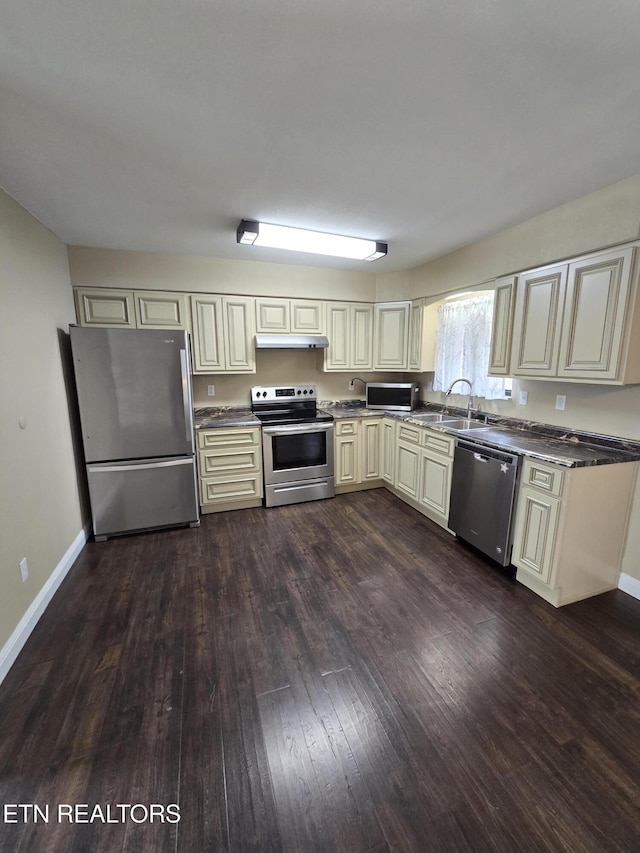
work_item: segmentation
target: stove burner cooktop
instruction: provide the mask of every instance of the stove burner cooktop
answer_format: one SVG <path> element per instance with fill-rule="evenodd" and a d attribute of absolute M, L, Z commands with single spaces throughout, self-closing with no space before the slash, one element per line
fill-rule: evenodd
<path fill-rule="evenodd" d="M 314 385 L 290 385 L 286 386 L 254 386 L 251 390 L 251 409 L 261 422 L 271 424 L 311 423 L 333 421 L 332 415 L 317 409 L 316 398 L 316 389 Z"/>

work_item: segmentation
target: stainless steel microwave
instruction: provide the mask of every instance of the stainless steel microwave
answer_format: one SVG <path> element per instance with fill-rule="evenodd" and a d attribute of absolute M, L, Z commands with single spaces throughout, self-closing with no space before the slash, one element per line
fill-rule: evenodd
<path fill-rule="evenodd" d="M 418 400 L 419 386 L 414 383 L 366 383 L 366 408 L 399 411 L 410 411 L 417 406 Z"/>

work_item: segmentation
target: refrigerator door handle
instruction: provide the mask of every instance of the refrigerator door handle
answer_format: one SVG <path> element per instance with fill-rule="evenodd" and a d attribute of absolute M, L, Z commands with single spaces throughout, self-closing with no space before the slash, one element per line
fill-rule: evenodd
<path fill-rule="evenodd" d="M 176 459 L 168 460 L 157 462 L 150 462 L 129 464 L 113 465 L 109 463 L 105 463 L 98 465 L 91 465 L 87 466 L 87 471 L 91 473 L 112 472 L 123 472 L 179 466 L 182 465 L 193 465 L 193 457 L 183 457 Z"/>
<path fill-rule="evenodd" d="M 182 388 L 185 424 L 186 442 L 193 442 L 193 437 L 191 431 L 192 416 L 190 387 L 189 376 L 189 367 L 186 349 L 180 348 L 180 359 L 182 383 Z"/>

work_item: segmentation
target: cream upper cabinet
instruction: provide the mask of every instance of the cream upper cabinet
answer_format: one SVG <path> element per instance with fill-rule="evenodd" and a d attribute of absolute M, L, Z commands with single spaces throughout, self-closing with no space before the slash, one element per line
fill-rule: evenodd
<path fill-rule="evenodd" d="M 607 250 L 580 257 L 565 264 L 533 270 L 519 275 L 517 280 L 510 367 L 507 372 L 515 376 L 525 376 L 609 384 L 640 383 L 640 299 L 638 295 L 638 248 L 635 244 L 613 250 Z M 496 334 L 496 362 L 501 365 L 500 351 L 502 344 Z M 502 372 L 502 366 L 491 369 L 491 373 Z"/>
<path fill-rule="evenodd" d="M 617 587 L 626 535 L 626 522 L 629 504 L 634 492 L 638 462 L 568 468 L 532 459 L 524 459 L 517 502 L 512 562 L 517 568 L 516 579 L 557 607 Z"/>
<path fill-rule="evenodd" d="M 134 295 L 133 291 L 113 290 L 98 288 L 75 288 L 76 311 L 78 324 L 82 326 L 113 327 L 136 328 L 136 316 L 134 304 Z"/>
<path fill-rule="evenodd" d="M 612 380 L 618 378 L 622 340 L 630 289 L 634 250 L 629 248 L 611 253 L 599 253 L 591 257 L 581 259 L 569 265 L 558 373 L 559 376 Z"/>
<path fill-rule="evenodd" d="M 372 370 L 372 337 L 373 305 L 365 303 L 330 302 L 325 304 L 326 318 L 326 333 L 330 344 L 325 352 L 324 367 L 325 371 L 356 370 Z"/>
<path fill-rule="evenodd" d="M 272 298 L 274 299 L 262 298 L 256 298 L 255 302 L 256 322 L 256 331 L 259 333 L 285 333 L 290 332 L 290 305 L 288 299 Z"/>
<path fill-rule="evenodd" d="M 255 373 L 254 328 L 252 317 L 253 301 L 248 297 L 204 296 L 191 296 L 194 373 Z"/>
<path fill-rule="evenodd" d="M 78 323 L 83 326 L 171 329 L 173 328 L 190 330 L 189 297 L 187 293 L 163 291 L 142 291 L 110 290 L 99 288 L 75 288 L 76 308 Z"/>
<path fill-rule="evenodd" d="M 321 301 L 305 300 L 290 300 L 291 332 L 305 334 L 324 334 L 324 306 Z"/>
<path fill-rule="evenodd" d="M 418 299 L 411 302 L 409 337 L 408 370 L 419 372 L 435 371 L 435 341 L 438 313 L 437 305 L 428 303 L 426 299 Z"/>
<path fill-rule="evenodd" d="M 567 265 L 562 265 L 530 271 L 519 276 L 517 285 L 511 358 L 511 371 L 514 376 L 554 376 L 557 372 L 563 309 L 567 275 Z"/>
<path fill-rule="evenodd" d="M 510 361 L 513 320 L 513 313 L 515 300 L 516 276 L 510 276 L 495 280 L 492 328 L 488 375 L 507 376 L 510 372 Z"/>
<path fill-rule="evenodd" d="M 135 292 L 134 296 L 136 315 L 137 328 L 190 329 L 189 304 L 189 298 L 187 293 L 157 291 L 159 292 Z"/>
<path fill-rule="evenodd" d="M 256 329 L 257 333 L 285 333 L 322 334 L 324 330 L 324 318 L 323 303 L 319 301 L 302 299 L 268 298 L 259 297 L 255 299 Z"/>
<path fill-rule="evenodd" d="M 408 370 L 409 329 L 411 302 L 396 302 L 392 303 L 375 303 L 373 370 L 400 370 L 404 371 Z"/>

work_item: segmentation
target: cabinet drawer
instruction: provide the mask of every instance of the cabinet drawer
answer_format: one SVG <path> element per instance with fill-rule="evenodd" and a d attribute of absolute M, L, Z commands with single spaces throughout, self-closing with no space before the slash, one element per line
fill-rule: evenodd
<path fill-rule="evenodd" d="M 335 421 L 335 435 L 355 435 L 358 431 L 358 420 L 341 420 L 339 419 Z"/>
<path fill-rule="evenodd" d="M 230 501 L 256 499 L 262 497 L 262 475 L 252 475 L 248 474 L 240 476 L 205 478 L 200 480 L 200 493 L 202 506 L 226 503 Z"/>
<path fill-rule="evenodd" d="M 455 439 L 433 430 L 422 429 L 422 446 L 451 457 L 453 457 L 455 444 Z"/>
<path fill-rule="evenodd" d="M 526 459 L 523 468 L 523 477 L 522 484 L 533 487 L 545 493 L 557 496 L 561 496 L 564 477 L 564 472 L 550 466 L 547 466 L 534 460 Z"/>
<path fill-rule="evenodd" d="M 261 453 L 260 448 L 248 448 L 243 450 L 226 450 L 222 452 L 216 449 L 200 450 L 198 456 L 198 465 L 200 477 L 207 477 L 225 475 L 229 475 L 233 473 L 243 474 L 249 472 L 261 472 Z"/>
<path fill-rule="evenodd" d="M 398 427 L 397 438 L 399 440 L 403 440 L 410 443 L 420 445 L 421 435 L 423 431 L 421 427 L 417 427 L 401 422 Z"/>
<path fill-rule="evenodd" d="M 197 432 L 198 446 L 201 450 L 212 448 L 217 448 L 222 450 L 226 448 L 241 448 L 251 446 L 253 447 L 261 445 L 261 427 L 249 427 L 247 428 L 201 430 Z"/>

